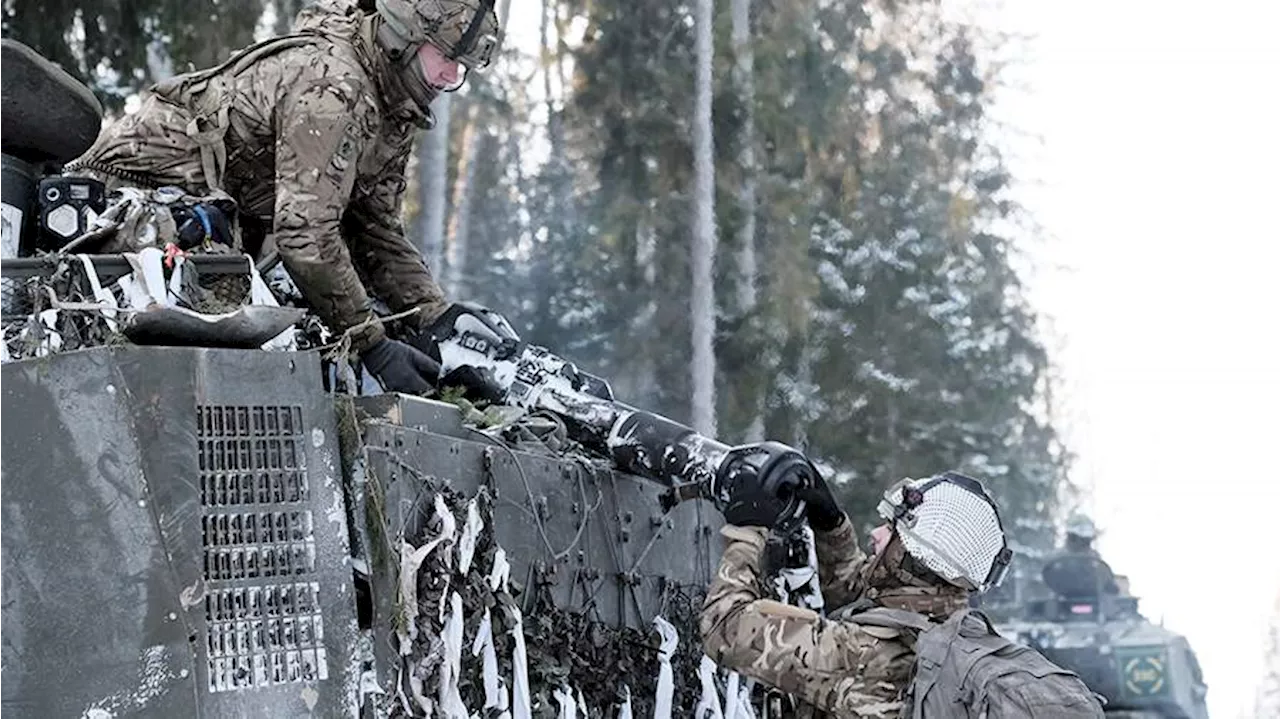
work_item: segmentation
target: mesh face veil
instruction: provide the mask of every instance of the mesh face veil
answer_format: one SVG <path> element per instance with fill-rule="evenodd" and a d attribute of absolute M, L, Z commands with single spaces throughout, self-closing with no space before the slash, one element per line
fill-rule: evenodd
<path fill-rule="evenodd" d="M 907 553 L 951 584 L 968 590 L 983 591 L 999 584 L 1012 557 L 994 500 L 979 481 L 963 475 L 949 472 L 928 479 L 904 480 L 889 488 L 878 506 L 878 514 L 892 524 Z"/>

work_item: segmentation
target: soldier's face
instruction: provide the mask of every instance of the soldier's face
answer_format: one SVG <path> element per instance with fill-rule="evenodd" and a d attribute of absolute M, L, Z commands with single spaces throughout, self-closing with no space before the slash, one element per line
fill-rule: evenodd
<path fill-rule="evenodd" d="M 446 57 L 441 50 L 430 43 L 424 43 L 417 54 L 423 76 L 427 83 L 439 91 L 452 91 L 460 87 L 465 77 L 465 71 L 459 63 Z"/>

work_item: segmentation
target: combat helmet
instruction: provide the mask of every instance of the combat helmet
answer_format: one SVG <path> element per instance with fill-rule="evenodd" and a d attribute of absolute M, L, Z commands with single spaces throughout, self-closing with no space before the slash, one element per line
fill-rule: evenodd
<path fill-rule="evenodd" d="M 1078 537 L 1084 540 L 1091 541 L 1097 538 L 1097 529 L 1095 523 L 1087 516 L 1078 512 L 1071 515 L 1067 521 L 1066 526 L 1066 535 Z"/>
<path fill-rule="evenodd" d="M 377 42 L 396 69 L 406 90 L 418 106 L 425 110 L 440 90 L 427 83 L 417 56 L 419 49 L 428 43 L 436 47 L 448 58 L 457 62 L 468 70 L 479 70 L 487 67 L 496 55 L 501 43 L 501 31 L 493 0 L 376 0 L 375 7 L 382 20 L 377 33 Z"/>
<path fill-rule="evenodd" d="M 924 479 L 906 479 L 888 488 L 877 508 L 879 515 L 889 522 L 907 554 L 920 564 L 949 584 L 970 591 L 985 591 L 1001 582 L 1012 558 L 995 501 L 978 480 L 952 471 Z"/>

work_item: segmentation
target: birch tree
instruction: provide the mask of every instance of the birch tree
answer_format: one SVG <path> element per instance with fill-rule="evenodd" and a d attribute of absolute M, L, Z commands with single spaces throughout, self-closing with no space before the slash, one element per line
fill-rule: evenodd
<path fill-rule="evenodd" d="M 714 345 L 715 325 L 714 259 L 716 239 L 712 122 L 713 7 L 713 0 L 697 0 L 695 12 L 695 44 L 696 70 L 693 133 L 695 176 L 695 216 L 692 255 L 692 368 L 692 421 L 695 429 L 713 437 L 716 433 L 715 362 Z"/>
<path fill-rule="evenodd" d="M 436 120 L 436 125 L 421 136 L 419 148 L 420 158 L 419 164 L 421 197 L 421 207 L 419 233 L 421 240 L 420 249 L 434 271 L 438 273 L 443 269 L 442 264 L 447 203 L 451 95 L 447 93 L 435 100 L 432 107 Z"/>
<path fill-rule="evenodd" d="M 734 62 L 733 79 L 742 115 L 738 141 L 738 165 L 742 177 L 738 195 L 738 200 L 743 219 L 738 231 L 737 268 L 738 272 L 737 309 L 742 316 L 754 311 L 756 305 L 758 268 L 755 243 L 756 225 L 756 181 L 754 106 L 755 101 L 754 78 L 754 55 L 751 30 L 751 0 L 731 0 L 731 34 Z M 754 413 L 745 433 L 745 441 L 751 442 L 764 440 L 764 419 L 762 409 Z"/>
<path fill-rule="evenodd" d="M 1255 704 L 1254 716 L 1258 718 L 1280 716 L 1280 592 L 1278 592 L 1264 642 L 1263 674 L 1258 686 Z"/>

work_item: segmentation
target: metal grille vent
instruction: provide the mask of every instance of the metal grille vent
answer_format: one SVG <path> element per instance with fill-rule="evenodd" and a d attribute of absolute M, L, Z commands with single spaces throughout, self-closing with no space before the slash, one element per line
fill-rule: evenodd
<path fill-rule="evenodd" d="M 197 424 L 202 511 L 207 649 L 210 691 L 223 691 L 326 679 L 328 673 L 324 647 L 318 583 L 312 581 L 316 562 L 310 492 L 307 480 L 300 406 L 199 406 Z"/>

